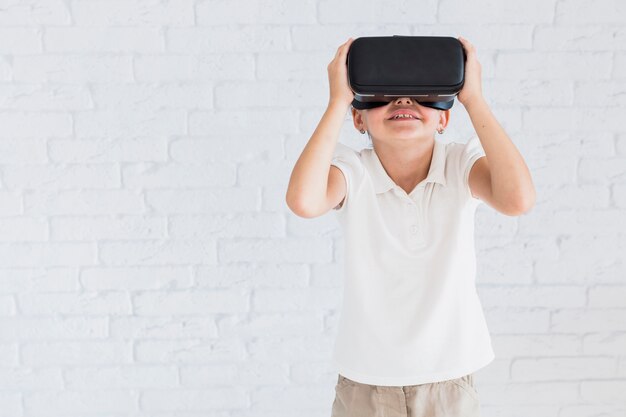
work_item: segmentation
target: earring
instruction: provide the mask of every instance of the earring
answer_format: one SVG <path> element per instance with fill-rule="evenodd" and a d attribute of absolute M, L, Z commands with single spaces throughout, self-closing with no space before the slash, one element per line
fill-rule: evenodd
<path fill-rule="evenodd" d="M 444 129 L 440 129 L 442 130 L 438 130 L 439 135 L 440 134 L 443 134 L 444 133 Z"/>
<path fill-rule="evenodd" d="M 361 134 L 365 134 L 365 130 L 361 129 L 360 132 Z"/>

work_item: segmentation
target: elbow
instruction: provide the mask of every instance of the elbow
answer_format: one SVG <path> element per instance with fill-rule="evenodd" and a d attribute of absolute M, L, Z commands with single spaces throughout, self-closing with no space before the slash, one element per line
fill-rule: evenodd
<path fill-rule="evenodd" d="M 290 211 L 300 217 L 304 217 L 303 215 L 302 208 L 301 210 L 302 205 L 292 198 L 291 199 L 288 193 L 285 199 L 286 204 Z"/>
<path fill-rule="evenodd" d="M 533 201 L 527 203 L 521 204 L 517 215 L 522 215 L 528 213 L 534 206 L 534 200 L 531 200 Z"/>
<path fill-rule="evenodd" d="M 286 203 L 288 207 L 293 213 L 299 217 L 308 219 L 313 218 L 318 216 L 310 209 L 310 205 L 308 205 L 298 200 L 293 200 L 286 197 Z"/>
<path fill-rule="evenodd" d="M 534 207 L 536 200 L 536 191 L 534 187 L 531 187 L 531 189 L 529 193 L 521 200 L 520 209 L 521 207 L 521 214 L 524 214 L 528 212 Z"/>
<path fill-rule="evenodd" d="M 536 192 L 534 187 L 531 183 L 527 185 L 520 185 L 506 191 L 506 193 L 499 193 L 499 195 L 493 195 L 494 200 L 500 209 L 499 211 L 504 214 L 510 216 L 519 216 L 525 214 L 530 211 L 535 204 L 536 196 Z"/>
<path fill-rule="evenodd" d="M 508 209 L 503 213 L 509 216 L 515 217 L 523 215 L 527 213 L 530 209 L 531 208 L 522 208 L 516 207 L 514 208 Z"/>
<path fill-rule="evenodd" d="M 534 207 L 536 198 L 534 192 L 531 195 L 518 198 L 512 203 L 508 205 L 507 214 L 511 216 L 520 216 L 527 213 Z"/>
<path fill-rule="evenodd" d="M 302 205 L 297 198 L 295 198 L 292 192 L 288 189 L 285 196 L 285 202 L 287 206 L 290 210 L 292 212 L 300 217 L 305 217 L 302 215 L 302 211 L 301 209 Z"/>

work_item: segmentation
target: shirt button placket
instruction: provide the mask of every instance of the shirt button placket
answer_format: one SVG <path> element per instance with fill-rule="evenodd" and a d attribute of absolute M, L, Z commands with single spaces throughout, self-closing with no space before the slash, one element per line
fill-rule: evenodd
<path fill-rule="evenodd" d="M 419 219 L 420 213 L 418 212 L 417 205 L 413 202 L 407 203 L 407 207 L 410 208 L 409 225 L 409 245 L 410 249 L 415 249 L 424 244 L 422 234 L 420 230 L 421 225 Z"/>
<path fill-rule="evenodd" d="M 407 242 L 409 249 L 415 249 L 415 243 L 414 234 L 412 230 L 415 224 L 416 210 L 415 204 L 412 200 L 408 200 L 406 204 L 406 209 L 405 225 L 408 229 Z"/>

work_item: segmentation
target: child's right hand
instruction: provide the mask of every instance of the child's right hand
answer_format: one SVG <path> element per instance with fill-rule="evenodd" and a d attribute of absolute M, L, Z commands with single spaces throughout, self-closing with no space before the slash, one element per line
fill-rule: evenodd
<path fill-rule="evenodd" d="M 328 66 L 328 71 L 330 91 L 330 102 L 338 102 L 349 106 L 354 98 L 354 94 L 349 86 L 347 71 L 347 54 L 350 46 L 354 39 L 350 38 L 346 42 L 339 47 L 335 56 Z"/>

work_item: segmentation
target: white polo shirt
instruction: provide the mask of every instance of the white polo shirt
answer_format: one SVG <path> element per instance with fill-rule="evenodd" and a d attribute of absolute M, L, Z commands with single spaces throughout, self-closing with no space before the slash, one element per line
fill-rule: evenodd
<path fill-rule="evenodd" d="M 489 364 L 495 357 L 489 333 L 475 286 L 474 213 L 481 200 L 472 196 L 468 183 L 469 170 L 475 161 L 485 154 L 477 136 L 473 136 L 466 144 L 452 142 L 447 144 L 435 141 L 431 165 L 427 177 L 408 194 L 389 177 L 373 149 L 364 149 L 359 152 L 338 142 L 331 164 L 341 169 L 347 181 L 347 193 L 342 206 L 334 211 L 343 231 L 344 243 L 344 290 L 333 360 L 340 374 L 355 381 L 371 385 L 400 386 L 435 382 L 461 377 Z"/>

